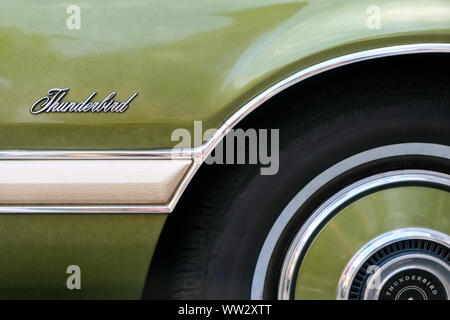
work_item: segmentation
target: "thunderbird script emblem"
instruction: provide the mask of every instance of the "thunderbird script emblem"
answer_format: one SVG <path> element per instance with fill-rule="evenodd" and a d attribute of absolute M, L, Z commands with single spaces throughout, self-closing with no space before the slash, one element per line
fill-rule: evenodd
<path fill-rule="evenodd" d="M 124 102 L 119 102 L 113 100 L 117 92 L 113 92 L 101 101 L 92 101 L 98 92 L 93 92 L 85 101 L 79 102 L 73 102 L 63 101 L 69 90 L 69 88 L 55 88 L 49 90 L 47 95 L 37 100 L 31 107 L 31 114 L 50 113 L 62 113 L 71 112 L 82 113 L 90 112 L 99 113 L 103 112 L 105 113 L 109 112 L 114 113 L 123 113 L 129 108 L 130 104 L 138 94 L 136 91 L 129 99 Z"/>

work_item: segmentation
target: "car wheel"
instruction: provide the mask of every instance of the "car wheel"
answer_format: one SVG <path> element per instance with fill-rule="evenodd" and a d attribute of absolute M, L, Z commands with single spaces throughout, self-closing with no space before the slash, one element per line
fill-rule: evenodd
<path fill-rule="evenodd" d="M 447 89 L 432 89 L 427 92 L 400 90 L 378 95 L 351 94 L 330 106 L 329 100 L 322 102 L 318 116 L 292 115 L 279 122 L 281 135 L 279 172 L 272 176 L 261 176 L 257 167 L 236 165 L 206 166 L 197 182 L 200 187 L 191 189 L 186 195 L 187 199 L 170 219 L 167 231 L 172 241 L 170 297 L 186 299 L 381 299 L 445 299 L 449 298 L 450 170 L 450 100 Z"/>

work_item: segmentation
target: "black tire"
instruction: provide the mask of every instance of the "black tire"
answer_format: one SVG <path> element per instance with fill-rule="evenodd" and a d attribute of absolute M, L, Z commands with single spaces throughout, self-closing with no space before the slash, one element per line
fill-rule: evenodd
<path fill-rule="evenodd" d="M 284 113 L 267 119 L 258 115 L 249 121 L 249 126 L 256 121 L 264 128 L 280 128 L 280 164 L 278 174 L 271 176 L 261 176 L 258 166 L 230 165 L 204 166 L 166 226 L 161 241 L 167 243 L 164 254 L 157 252 L 156 259 L 166 277 L 162 277 L 168 297 L 178 299 L 250 299 L 252 279 L 259 253 L 268 233 L 281 211 L 297 192 L 317 175 L 342 160 L 369 149 L 401 143 L 429 143 L 450 145 L 450 87 L 447 82 L 431 76 L 414 80 L 410 78 L 368 79 L 362 80 L 356 84 L 349 81 L 340 81 L 339 88 L 329 88 L 325 92 L 316 90 L 319 79 L 312 81 L 304 87 L 300 102 L 293 100 L 291 95 L 282 96 L 270 102 L 266 110 L 277 109 L 282 103 Z M 284 232 L 271 259 L 270 272 L 273 276 L 266 283 L 266 298 L 274 298 L 280 262 L 293 234 L 316 206 L 327 196 L 355 180 L 376 172 L 398 168 L 431 168 L 448 173 L 448 164 L 431 158 L 405 156 L 376 162 L 357 168 L 341 176 L 314 195 Z M 162 290 L 152 296 L 165 297 Z M 309 107 L 303 107 L 306 100 Z M 156 282 L 148 286 L 158 286 Z"/>

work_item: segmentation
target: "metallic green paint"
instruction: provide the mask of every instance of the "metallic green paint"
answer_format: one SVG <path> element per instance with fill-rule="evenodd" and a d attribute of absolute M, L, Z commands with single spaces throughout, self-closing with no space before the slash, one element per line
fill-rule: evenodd
<path fill-rule="evenodd" d="M 450 42 L 450 2 L 446 0 L 380 0 L 375 2 L 382 10 L 382 27 L 378 31 L 366 28 L 367 9 L 374 1 L 332 0 L 295 1 L 291 0 L 218 0 L 214 1 L 132 0 L 61 1 L 57 0 L 0 0 L 0 150 L 72 150 L 76 149 L 109 150 L 171 148 L 177 142 L 170 141 L 172 130 L 182 127 L 192 129 L 193 120 L 204 120 L 204 128 L 217 128 L 234 112 L 262 90 L 298 71 L 319 62 L 341 55 L 374 48 L 411 43 Z M 3 259 L 0 265 L 0 298 L 139 298 L 153 251 L 166 216 L 118 215 L 0 215 L 0 254 Z M 119 101 L 138 91 L 139 95 L 124 114 L 30 114 L 30 106 L 54 87 L 70 87 L 69 101 L 81 101 L 96 90 L 101 98 L 116 90 Z M 78 264 L 82 271 L 82 291 L 70 291 L 65 288 L 66 266 Z M 81 8 L 81 30 L 66 29 L 67 7 L 77 3 Z"/>
<path fill-rule="evenodd" d="M 446 0 L 381 0 L 377 1 L 329 0 L 296 1 L 288 0 L 219 0 L 215 1 L 137 0 L 82 0 L 75 2 L 81 7 L 81 30 L 66 29 L 66 7 L 74 1 L 42 0 L 1 0 L 0 5 L 0 149 L 152 149 L 172 147 L 177 142 L 169 141 L 174 128 L 185 127 L 192 130 L 193 120 L 204 120 L 204 128 L 216 128 L 247 101 L 264 89 L 293 73 L 311 65 L 343 54 L 386 46 L 426 42 L 450 42 L 450 2 Z M 118 100 L 127 98 L 136 90 L 140 94 L 124 114 L 48 114 L 32 115 L 29 110 L 32 104 L 53 87 L 69 87 L 69 101 L 80 101 L 96 90 L 99 97 L 103 97 L 116 90 Z M 381 29 L 371 30 L 366 26 L 367 8 L 375 3 L 381 10 Z"/>
<path fill-rule="evenodd" d="M 140 299 L 152 255 L 167 215 L 0 215 L 0 299 Z M 81 269 L 81 290 L 69 290 L 65 284 L 69 276 L 66 272 L 68 265 L 78 265 Z"/>
<path fill-rule="evenodd" d="M 295 299 L 335 299 L 339 279 L 345 267 L 350 260 L 362 246 L 379 235 L 396 229 L 412 227 L 420 227 L 427 228 L 450 234 L 450 192 L 426 187 L 395 187 L 373 193 L 362 198 L 347 206 L 328 222 L 312 242 L 302 262 L 297 278 L 295 293 Z"/>

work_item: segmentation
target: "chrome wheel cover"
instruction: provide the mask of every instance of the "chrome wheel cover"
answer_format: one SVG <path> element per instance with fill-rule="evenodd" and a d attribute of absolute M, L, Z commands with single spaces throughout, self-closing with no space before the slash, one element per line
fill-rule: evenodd
<path fill-rule="evenodd" d="M 295 285 L 296 274 L 299 270 L 298 266 L 308 245 L 326 221 L 335 214 L 337 209 L 359 197 L 363 194 L 373 192 L 381 188 L 387 188 L 404 183 L 417 183 L 424 185 L 444 186 L 448 188 L 450 184 L 450 177 L 442 173 L 423 170 L 399 170 L 375 175 L 356 182 L 337 193 L 326 201 L 318 208 L 312 214 L 302 226 L 293 239 L 285 256 L 282 265 L 278 289 L 278 299 L 289 299 L 293 297 L 293 289 Z M 292 200 L 281 214 L 269 234 L 260 253 L 253 280 L 252 299 L 263 299 L 264 282 L 271 254 L 282 232 L 293 216 L 310 194 L 335 177 L 359 165 L 372 161 L 389 157 L 403 155 L 427 155 L 447 159 L 450 152 L 450 147 L 439 145 L 410 143 L 383 147 L 367 151 L 347 159 L 327 170 L 302 189 Z"/>
<path fill-rule="evenodd" d="M 321 225 L 343 205 L 373 190 L 403 183 L 423 183 L 437 185 L 450 186 L 450 176 L 441 173 L 419 170 L 402 170 L 378 174 L 357 182 L 340 191 L 318 208 L 305 223 L 296 235 L 290 246 L 283 262 L 279 284 L 278 298 L 286 300 L 291 298 L 293 289 L 295 286 L 295 278 L 298 267 L 299 260 L 315 233 L 319 230 Z"/>
<path fill-rule="evenodd" d="M 372 275 L 367 280 L 364 288 L 362 288 L 362 295 L 364 300 L 378 300 L 387 281 L 398 273 L 403 271 L 416 269 L 423 270 L 435 275 L 442 283 L 445 299 L 448 299 L 450 291 L 450 265 L 448 261 L 448 249 L 450 246 L 450 238 L 448 235 L 432 230 L 421 228 L 407 228 L 389 232 L 378 237 L 366 244 L 350 261 L 344 270 L 339 282 L 337 293 L 337 300 L 346 300 L 350 298 L 351 289 L 360 269 L 374 266 Z M 398 254 L 395 258 L 388 261 L 379 267 L 375 265 L 371 265 L 367 262 L 379 251 L 399 243 L 412 242 L 413 241 L 422 240 L 422 243 L 432 244 L 430 254 L 443 248 L 447 248 L 446 252 L 440 252 L 443 259 L 439 259 L 435 255 L 413 252 L 402 254 Z M 424 301 L 428 299 L 424 291 Z M 411 286 L 412 290 L 415 288 Z"/>

